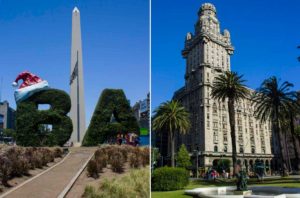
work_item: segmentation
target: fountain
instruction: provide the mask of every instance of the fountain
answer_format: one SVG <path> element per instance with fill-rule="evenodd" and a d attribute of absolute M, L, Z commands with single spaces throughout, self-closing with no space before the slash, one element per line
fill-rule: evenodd
<path fill-rule="evenodd" d="M 204 198 L 299 198 L 300 196 L 300 188 L 285 188 L 281 187 L 265 186 L 257 186 L 249 187 L 250 194 L 246 193 L 247 194 L 239 194 L 236 192 L 246 192 L 244 191 L 237 191 L 235 186 L 228 186 L 224 187 L 216 187 L 198 188 L 190 190 L 185 190 L 185 194 L 197 198 L 195 197 Z"/>
<path fill-rule="evenodd" d="M 189 195 L 195 198 L 197 197 L 202 198 L 300 198 L 300 188 L 288 188 L 268 186 L 253 186 L 248 188 L 247 183 L 247 177 L 246 172 L 242 170 L 237 175 L 236 173 L 237 179 L 236 187 L 234 186 L 216 187 L 198 188 L 190 190 L 186 190 L 184 194 Z"/>

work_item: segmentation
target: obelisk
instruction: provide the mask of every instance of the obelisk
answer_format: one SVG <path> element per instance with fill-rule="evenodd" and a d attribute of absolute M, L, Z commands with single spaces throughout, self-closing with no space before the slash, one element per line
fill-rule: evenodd
<path fill-rule="evenodd" d="M 80 146 L 86 131 L 85 122 L 85 112 L 84 89 L 83 71 L 82 54 L 81 30 L 80 21 L 80 13 L 77 7 L 74 7 L 72 15 L 72 32 L 71 55 L 71 66 L 70 85 L 71 107 L 70 116 L 72 120 L 73 126 L 73 131 L 70 140 L 74 146 Z"/>

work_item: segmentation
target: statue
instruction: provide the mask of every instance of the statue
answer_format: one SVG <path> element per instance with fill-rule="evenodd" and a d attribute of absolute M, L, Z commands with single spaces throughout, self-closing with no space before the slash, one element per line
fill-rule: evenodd
<path fill-rule="evenodd" d="M 240 171 L 237 175 L 237 190 L 240 191 L 245 191 L 249 190 L 247 188 L 247 177 L 246 172 L 242 170 L 243 171 Z"/>
<path fill-rule="evenodd" d="M 35 93 L 40 91 L 43 90 L 49 89 L 49 86 L 47 81 L 43 80 L 39 77 L 27 71 L 23 71 L 25 72 L 20 73 L 15 80 L 12 85 L 15 87 L 19 86 L 18 85 L 18 81 L 21 80 L 23 80 L 22 84 L 20 85 L 19 89 L 15 90 L 14 96 L 15 96 L 16 103 L 23 101 L 31 96 Z"/>

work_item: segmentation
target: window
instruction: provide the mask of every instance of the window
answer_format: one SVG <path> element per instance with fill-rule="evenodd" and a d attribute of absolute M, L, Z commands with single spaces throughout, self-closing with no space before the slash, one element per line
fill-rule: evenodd
<path fill-rule="evenodd" d="M 224 152 L 227 152 L 227 146 L 224 146 Z"/>
<path fill-rule="evenodd" d="M 255 149 L 256 148 L 252 147 L 251 152 L 253 154 L 255 154 Z"/>
<path fill-rule="evenodd" d="M 214 142 L 218 141 L 218 132 L 216 131 L 214 131 Z"/>
<path fill-rule="evenodd" d="M 224 115 L 222 118 L 223 123 L 224 122 L 226 121 L 226 117 Z"/>
<path fill-rule="evenodd" d="M 214 152 L 218 152 L 218 146 L 215 145 L 214 148 Z"/>
<path fill-rule="evenodd" d="M 217 106 L 215 104 L 213 107 L 213 113 L 216 114 L 217 114 Z"/>
<path fill-rule="evenodd" d="M 214 128 L 218 128 L 218 123 L 216 122 L 214 122 L 213 125 Z"/>
<path fill-rule="evenodd" d="M 240 146 L 240 151 L 239 149 L 240 153 L 243 153 L 244 152 L 243 147 Z"/>

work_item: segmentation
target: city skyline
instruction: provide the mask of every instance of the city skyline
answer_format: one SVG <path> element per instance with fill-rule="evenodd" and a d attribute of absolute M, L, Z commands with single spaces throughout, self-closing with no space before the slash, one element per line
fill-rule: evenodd
<path fill-rule="evenodd" d="M 63 90 L 70 94 L 69 86 L 70 74 L 71 28 L 72 10 L 76 5 L 80 9 L 81 15 L 82 37 L 85 86 L 86 114 L 87 126 L 89 122 L 103 88 L 122 88 L 133 106 L 135 102 L 144 99 L 149 91 L 149 3 L 134 0 L 126 3 L 119 0 L 109 1 L 63 2 L 58 1 L 42 2 L 32 0 L 16 4 L 12 1 L 0 1 L 1 6 L 0 23 L 3 30 L 0 34 L 3 40 L 0 47 L 2 76 L 3 80 L 1 92 L 1 100 L 7 100 L 14 109 L 16 106 L 13 95 L 14 90 L 11 84 L 19 72 L 27 70 L 48 81 L 51 87 Z"/>
<path fill-rule="evenodd" d="M 153 0 L 152 5 L 152 24 L 152 106 L 152 111 L 161 103 L 172 98 L 173 92 L 184 85 L 185 62 L 181 55 L 181 51 L 184 47 L 183 42 L 187 32 L 193 32 L 195 22 L 200 5 L 206 2 L 210 2 L 216 6 L 218 18 L 221 22 L 221 29 L 230 29 L 230 33 L 232 38 L 232 43 L 235 49 L 235 53 L 231 58 L 232 63 L 231 69 L 243 75 L 247 86 L 253 89 L 258 88 L 264 79 L 274 75 L 285 81 L 289 81 L 295 85 L 295 90 L 300 90 L 300 79 L 298 79 L 296 74 L 300 71 L 300 65 L 297 59 L 300 53 L 298 48 L 300 28 L 296 26 L 298 17 L 297 8 L 300 2 L 294 1 L 287 4 L 283 1 L 276 1 L 271 4 L 266 1 L 253 1 L 245 2 L 235 1 L 223 2 L 218 0 L 208 1 L 193 1 L 175 2 L 167 0 L 162 2 Z M 165 10 L 168 10 L 168 14 L 165 14 Z"/>

